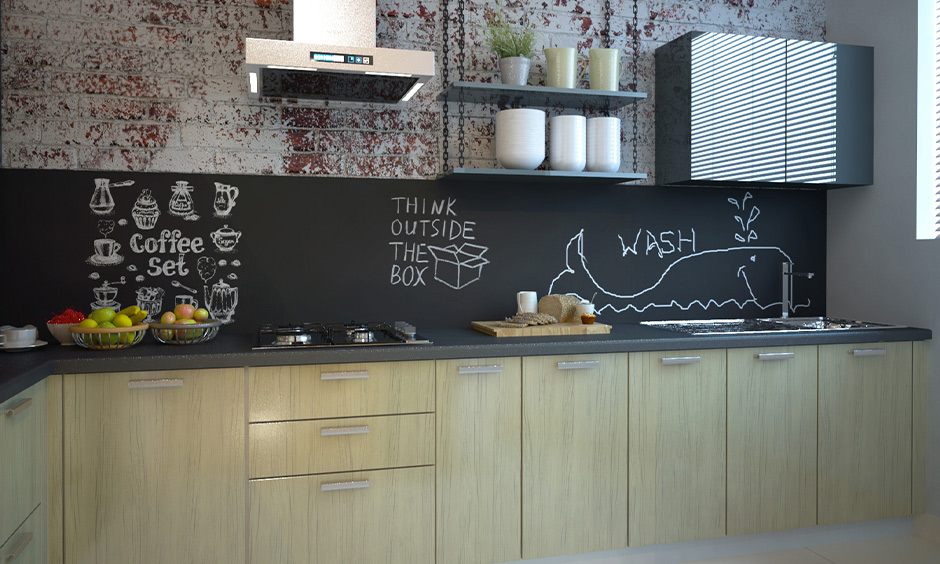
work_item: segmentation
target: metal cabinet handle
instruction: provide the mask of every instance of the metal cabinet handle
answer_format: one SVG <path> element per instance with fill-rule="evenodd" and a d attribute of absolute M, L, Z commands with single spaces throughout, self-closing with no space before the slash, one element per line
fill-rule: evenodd
<path fill-rule="evenodd" d="M 321 380 L 336 380 L 359 379 L 365 379 L 369 378 L 369 370 L 360 370 L 358 371 L 325 372 L 321 372 Z"/>
<path fill-rule="evenodd" d="M 701 356 L 690 356 L 686 357 L 662 357 L 662 365 L 677 365 L 690 364 L 697 363 L 701 361 Z"/>
<path fill-rule="evenodd" d="M 321 436 L 337 436 L 342 435 L 365 434 L 369 433 L 369 429 L 368 425 L 363 425 L 361 426 L 333 427 L 321 428 L 320 432 Z"/>
<path fill-rule="evenodd" d="M 3 557 L 3 563 L 12 563 L 17 559 L 33 539 L 33 532 L 26 532 L 17 543 L 13 546 L 12 551 Z"/>
<path fill-rule="evenodd" d="M 161 379 L 139 380 L 130 380 L 127 385 L 128 389 L 147 389 L 158 388 L 181 387 L 184 385 L 184 380 L 179 378 L 175 379 Z"/>
<path fill-rule="evenodd" d="M 481 374 L 500 373 L 504 370 L 502 365 L 489 365 L 485 366 L 458 366 L 458 374 Z"/>
<path fill-rule="evenodd" d="M 362 480 L 360 481 L 351 481 L 327 483 L 321 484 L 321 491 L 325 492 L 330 491 L 335 491 L 355 489 L 363 489 L 369 487 L 369 480 Z"/>
<path fill-rule="evenodd" d="M 852 355 L 857 357 L 860 356 L 882 356 L 886 355 L 886 349 L 856 349 L 852 351 Z"/>
<path fill-rule="evenodd" d="M 4 411 L 4 415 L 14 418 L 32 405 L 32 398 L 25 398 L 13 407 L 8 409 Z"/>
<path fill-rule="evenodd" d="M 559 370 L 575 370 L 596 368 L 600 366 L 600 362 L 596 360 L 590 360 L 586 361 L 564 361 L 556 363 Z"/>
<path fill-rule="evenodd" d="M 761 361 L 765 361 L 786 360 L 795 358 L 795 352 L 781 352 L 777 353 L 759 353 L 756 358 Z"/>

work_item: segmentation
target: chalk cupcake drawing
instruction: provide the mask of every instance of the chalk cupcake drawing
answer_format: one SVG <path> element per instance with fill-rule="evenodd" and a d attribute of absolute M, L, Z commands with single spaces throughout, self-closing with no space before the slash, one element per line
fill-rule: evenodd
<path fill-rule="evenodd" d="M 213 215 L 218 218 L 225 218 L 229 217 L 235 205 L 235 201 L 239 194 L 238 187 L 215 182 L 216 191 L 213 206 Z"/>
<path fill-rule="evenodd" d="M 107 236 L 113 231 L 115 224 L 114 220 L 99 220 L 98 225 L 98 230 L 103 236 L 94 240 L 93 244 L 95 253 L 86 259 L 86 263 L 96 266 L 111 266 L 119 264 L 124 261 L 124 257 L 118 252 L 122 246 L 115 240 Z"/>
<path fill-rule="evenodd" d="M 156 200 L 151 193 L 151 189 L 144 189 L 141 193 L 136 201 L 131 213 L 132 218 L 139 229 L 144 230 L 150 230 L 154 228 L 160 213 L 158 205 Z"/>
<path fill-rule="evenodd" d="M 591 270 L 586 254 L 586 234 L 583 228 L 567 242 L 565 267 L 549 284 L 548 293 L 566 293 L 582 298 L 598 293 L 594 301 L 598 312 L 621 313 L 626 311 L 643 312 L 651 309 L 702 310 L 725 307 L 745 308 L 749 305 L 764 310 L 781 306 L 780 289 L 751 284 L 754 279 L 769 280 L 778 277 L 783 262 L 794 262 L 788 253 L 776 246 L 753 246 L 746 244 L 758 238 L 752 224 L 761 213 L 756 206 L 747 207 L 747 201 L 753 197 L 749 193 L 739 202 L 729 197 L 739 213 L 733 216 L 740 230 L 733 238 L 744 245 L 696 251 L 694 234 L 664 232 L 658 235 L 672 234 L 670 238 L 657 241 L 656 236 L 648 232 L 646 248 L 641 247 L 642 228 L 637 234 L 632 247 L 620 236 L 621 249 L 605 259 L 604 263 L 627 266 L 623 261 L 634 260 L 644 253 L 662 259 L 677 250 L 674 243 L 685 244 L 689 253 L 669 262 L 651 284 L 643 283 L 634 290 L 622 288 L 624 277 L 605 276 Z M 790 306 L 791 312 L 811 306 L 811 300 Z M 677 288 L 682 288 L 685 297 L 676 297 Z M 660 247 L 660 242 L 667 244 L 665 249 Z"/>
<path fill-rule="evenodd" d="M 114 212 L 115 203 L 110 189 L 115 188 L 130 186 L 134 184 L 134 180 L 130 180 L 111 184 L 109 179 L 105 178 L 95 178 L 95 188 L 89 206 L 93 214 L 98 215 L 110 215 Z"/>

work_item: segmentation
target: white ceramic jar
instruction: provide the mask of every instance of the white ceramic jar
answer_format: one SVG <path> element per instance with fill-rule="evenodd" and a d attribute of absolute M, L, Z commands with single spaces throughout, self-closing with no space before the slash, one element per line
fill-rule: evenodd
<path fill-rule="evenodd" d="M 586 120 L 585 116 L 567 115 L 553 117 L 549 119 L 549 161 L 552 170 L 579 172 L 584 170 L 586 163 Z"/>
<path fill-rule="evenodd" d="M 621 147 L 620 142 L 621 122 L 620 118 L 612 117 L 595 117 L 587 120 L 586 129 L 587 160 L 586 165 L 587 170 L 593 172 L 618 172 L 621 164 Z"/>
<path fill-rule="evenodd" d="M 535 170 L 545 158 L 545 132 L 546 116 L 544 111 L 540 110 L 521 108 L 523 109 L 508 109 L 497 112 L 495 120 L 495 150 L 497 160 L 502 167 L 509 169 Z"/>

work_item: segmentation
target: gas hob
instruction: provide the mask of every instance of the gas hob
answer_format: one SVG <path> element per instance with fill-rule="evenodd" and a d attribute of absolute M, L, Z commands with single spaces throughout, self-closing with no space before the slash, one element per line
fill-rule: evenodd
<path fill-rule="evenodd" d="M 385 322 L 307 323 L 282 325 L 266 324 L 259 329 L 257 344 L 252 349 L 288 349 L 322 347 L 400 345 L 431 344 L 431 341 L 417 334 L 414 326 L 404 322 L 397 322 L 390 324 Z"/>

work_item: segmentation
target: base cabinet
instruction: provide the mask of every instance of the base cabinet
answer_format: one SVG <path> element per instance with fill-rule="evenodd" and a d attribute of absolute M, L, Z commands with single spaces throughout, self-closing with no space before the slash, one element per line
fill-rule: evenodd
<path fill-rule="evenodd" d="M 819 346 L 819 524 L 823 525 L 908 515 L 912 513 L 912 433 L 913 355 L 911 341 Z"/>
<path fill-rule="evenodd" d="M 64 380 L 64 540 L 66 564 L 212 564 L 245 563 L 245 381 L 242 369 L 206 370 L 67 375 Z"/>
<path fill-rule="evenodd" d="M 728 349 L 728 482 L 727 535 L 735 535 L 765 532 L 814 526 L 816 522 L 817 422 L 817 346 Z"/>
<path fill-rule="evenodd" d="M 7 564 L 46 564 L 50 562 L 48 553 L 47 522 L 46 504 L 44 503 L 34 509 L 30 515 L 0 547 L 0 562 Z"/>
<path fill-rule="evenodd" d="M 37 507 L 47 503 L 47 445 L 48 435 L 47 424 L 46 381 L 38 383 L 0 404 L 0 501 L 0 542 L 7 550 L 4 554 L 9 554 L 9 543 L 18 540 L 13 532 L 21 530 L 25 520 L 36 512 Z M 32 525 L 34 529 L 39 525 L 34 518 Z"/>
<path fill-rule="evenodd" d="M 522 520 L 523 557 L 527 559 L 623 548 L 627 548 L 628 436 L 627 354 L 523 357 Z"/>
<path fill-rule="evenodd" d="M 487 564 L 521 560 L 521 530 L 522 360 L 518 357 L 438 361 L 436 366 L 437 388 L 437 562 L 441 564 Z"/>
<path fill-rule="evenodd" d="M 726 351 L 718 349 L 681 351 L 630 353 L 629 371 L 630 375 L 630 546 L 639 546 L 720 537 L 726 533 Z"/>

